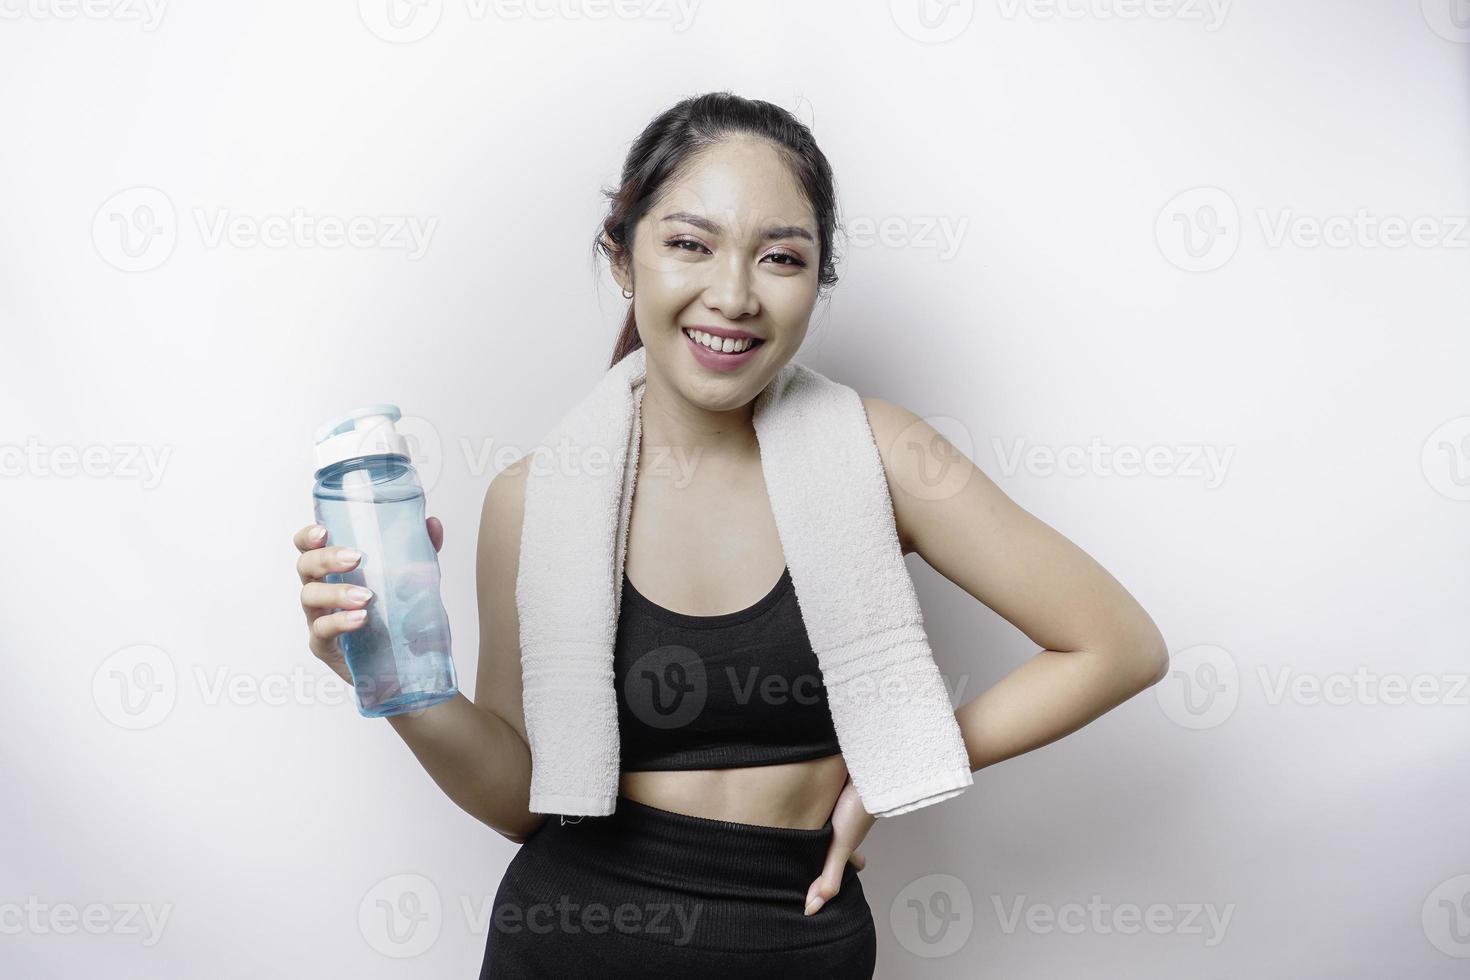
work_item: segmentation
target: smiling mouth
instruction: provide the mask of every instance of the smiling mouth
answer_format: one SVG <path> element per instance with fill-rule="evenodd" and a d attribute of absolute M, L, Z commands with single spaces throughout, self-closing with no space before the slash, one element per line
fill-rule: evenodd
<path fill-rule="evenodd" d="M 764 339 L 749 338 L 738 340 L 716 337 L 702 331 L 685 329 L 681 332 L 692 341 L 713 353 L 731 355 L 744 353 L 764 343 Z"/>

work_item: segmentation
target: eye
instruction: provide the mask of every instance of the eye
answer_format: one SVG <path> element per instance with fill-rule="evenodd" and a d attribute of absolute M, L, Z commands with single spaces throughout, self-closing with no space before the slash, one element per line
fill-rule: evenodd
<path fill-rule="evenodd" d="M 665 240 L 664 245 L 672 249 L 690 252 L 701 252 L 708 253 L 709 249 L 697 240 L 686 238 L 674 238 Z M 803 268 L 807 264 L 798 255 L 785 251 L 778 251 L 765 256 L 766 259 L 780 259 L 784 261 L 773 262 L 773 264 L 789 266 L 795 268 Z M 687 249 L 683 246 L 692 246 Z"/>
<path fill-rule="evenodd" d="M 679 250 L 692 251 L 689 249 L 682 249 L 681 246 L 688 245 L 694 246 L 707 252 L 708 251 L 703 244 L 696 240 L 685 238 L 678 238 L 665 241 L 665 245 Z"/>

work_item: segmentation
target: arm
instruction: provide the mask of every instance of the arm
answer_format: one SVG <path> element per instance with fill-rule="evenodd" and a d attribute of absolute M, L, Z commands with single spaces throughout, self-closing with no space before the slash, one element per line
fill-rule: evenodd
<path fill-rule="evenodd" d="M 518 462 L 493 478 L 483 503 L 476 561 L 477 597 L 480 626 L 480 649 L 474 702 L 461 695 L 426 710 L 388 718 L 436 783 L 459 807 L 507 838 L 520 844 L 544 821 L 545 815 L 528 811 L 531 763 L 523 715 L 518 621 L 515 596 L 524 490 L 525 467 Z"/>
<path fill-rule="evenodd" d="M 1054 529 L 1015 504 L 989 478 L 930 425 L 902 407 L 874 398 L 863 399 L 884 464 L 904 553 L 915 552 L 940 573 L 1013 624 L 1043 649 L 984 693 L 965 703 L 956 713 L 973 769 L 983 768 L 1062 738 L 1161 680 L 1168 667 L 1167 645 L 1152 619 L 1120 583 L 1087 554 Z"/>

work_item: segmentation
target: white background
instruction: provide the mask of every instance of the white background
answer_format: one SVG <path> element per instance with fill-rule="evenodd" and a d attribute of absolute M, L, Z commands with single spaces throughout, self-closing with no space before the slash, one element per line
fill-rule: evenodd
<path fill-rule="evenodd" d="M 845 229 L 840 282 L 798 358 L 833 378 L 928 416 L 1019 502 L 1089 551 L 1136 595 L 1162 628 L 1175 663 L 1169 679 L 1072 736 L 984 772 L 958 800 L 875 826 L 862 881 L 879 927 L 879 977 L 1354 978 L 1463 976 L 1470 953 L 1466 513 L 1470 505 L 1469 234 L 1470 3 L 1448 0 L 938 2 L 541 5 L 432 0 L 391 22 L 383 4 L 225 4 L 0 0 L 0 463 L 4 463 L 0 618 L 7 705 L 0 737 L 0 974 L 33 978 L 472 977 L 479 968 L 490 898 L 516 848 L 449 802 L 385 721 L 364 720 L 307 650 L 290 534 L 311 520 L 311 429 L 345 407 L 391 400 L 413 417 L 434 512 L 448 527 L 442 562 L 462 690 L 473 691 L 477 631 L 472 562 L 481 497 L 495 471 L 526 450 L 605 371 L 624 303 L 589 251 L 609 186 L 640 128 L 679 98 L 716 88 L 774 101 L 809 123 L 836 172 Z M 912 557 L 932 645 L 966 701 L 1035 652 L 1023 635 Z M 213 239 L 221 217 L 248 228 L 294 211 L 390 233 L 361 245 Z M 419 255 L 390 234 L 396 215 L 431 229 Z M 409 932 L 389 925 L 416 897 L 428 916 Z M 1119 467 L 1133 451 L 1154 451 L 1146 473 Z"/>

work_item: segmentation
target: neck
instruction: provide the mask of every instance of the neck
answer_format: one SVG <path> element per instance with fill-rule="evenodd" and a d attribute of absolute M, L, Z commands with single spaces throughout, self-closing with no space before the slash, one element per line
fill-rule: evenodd
<path fill-rule="evenodd" d="M 656 464 L 657 458 L 643 455 L 650 447 L 658 452 L 673 452 L 687 459 L 742 461 L 760 456 L 753 421 L 754 400 L 727 410 L 711 410 L 690 402 L 651 370 L 646 376 L 641 408 L 642 446 L 640 457 Z"/>

